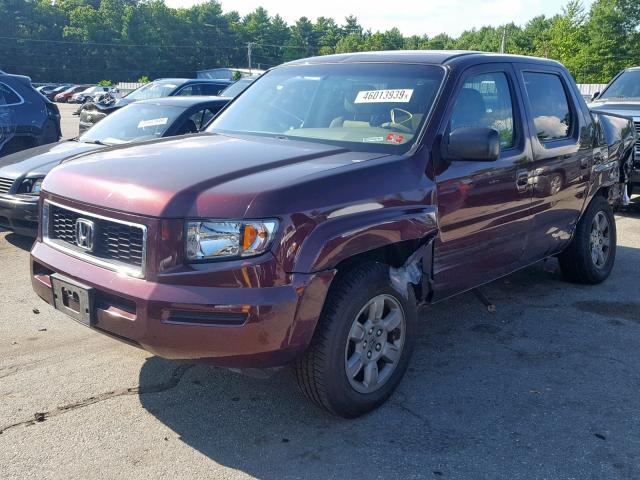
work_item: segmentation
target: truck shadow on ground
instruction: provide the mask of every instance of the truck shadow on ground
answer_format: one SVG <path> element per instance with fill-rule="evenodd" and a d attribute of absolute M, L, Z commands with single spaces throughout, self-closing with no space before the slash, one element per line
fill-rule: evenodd
<path fill-rule="evenodd" d="M 284 369 L 266 381 L 242 376 L 225 370 L 199 365 L 187 369 L 177 386 L 167 391 L 139 395 L 142 406 L 176 434 L 158 441 L 183 441 L 219 464 L 263 479 L 368 477 L 373 478 L 587 478 L 639 478 L 640 402 L 635 392 L 640 383 L 640 350 L 635 339 L 640 329 L 640 289 L 634 279 L 640 266 L 640 251 L 622 246 L 612 279 L 594 288 L 562 282 L 555 259 L 543 262 L 485 287 L 483 292 L 497 305 L 497 313 L 490 313 L 471 293 L 423 310 L 420 332 L 410 369 L 395 395 L 379 410 L 361 418 L 349 421 L 330 417 L 305 400 L 296 387 L 290 370 Z M 140 385 L 157 382 L 157 377 L 179 365 L 152 356 L 140 371 Z M 527 466 L 536 465 L 535 475 L 530 471 Z"/>
<path fill-rule="evenodd" d="M 33 237 L 21 236 L 0 227 L 0 235 L 5 233 L 4 238 L 8 243 L 16 247 L 26 251 L 30 251 L 35 239 Z"/>

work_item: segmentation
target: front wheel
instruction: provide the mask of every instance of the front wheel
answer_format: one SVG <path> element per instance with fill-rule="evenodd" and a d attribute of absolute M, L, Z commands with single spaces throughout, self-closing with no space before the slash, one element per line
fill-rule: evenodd
<path fill-rule="evenodd" d="M 301 359 L 296 362 L 295 373 L 302 392 L 312 401 L 333 414 L 348 418 L 354 418 L 377 408 L 391 395 L 401 380 L 407 368 L 415 340 L 417 317 L 415 297 L 411 291 L 400 293 L 392 287 L 389 277 L 389 267 L 379 263 L 369 263 L 356 268 L 337 279 L 328 296 L 311 344 Z"/>
<path fill-rule="evenodd" d="M 617 240 L 615 220 L 611 206 L 604 197 L 594 197 L 577 226 L 574 238 L 567 248 L 558 257 L 563 274 L 568 280 L 579 283 L 592 284 L 598 284 L 608 278 L 613 268 L 616 252 Z"/>

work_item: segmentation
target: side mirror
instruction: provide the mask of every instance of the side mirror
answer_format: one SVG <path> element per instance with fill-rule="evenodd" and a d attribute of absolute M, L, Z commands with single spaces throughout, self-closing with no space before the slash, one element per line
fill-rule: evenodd
<path fill-rule="evenodd" d="M 600 94 L 599 90 L 598 92 L 596 92 L 592 95 L 591 100 L 592 102 L 596 100 Z"/>
<path fill-rule="evenodd" d="M 453 161 L 457 160 L 472 161 L 494 161 L 498 159 L 500 154 L 500 135 L 495 129 L 487 128 L 458 128 L 449 134 L 444 153 L 446 158 Z"/>

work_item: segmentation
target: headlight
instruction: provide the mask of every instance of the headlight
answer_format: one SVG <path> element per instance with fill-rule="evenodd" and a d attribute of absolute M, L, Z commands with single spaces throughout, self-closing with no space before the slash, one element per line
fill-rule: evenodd
<path fill-rule="evenodd" d="M 278 223 L 275 219 L 258 221 L 188 221 L 186 225 L 186 255 L 188 261 L 249 257 L 261 254 L 268 250 L 275 235 Z"/>
<path fill-rule="evenodd" d="M 17 193 L 24 194 L 39 195 L 44 177 L 38 177 L 34 178 L 28 178 L 23 181 L 18 189 Z"/>

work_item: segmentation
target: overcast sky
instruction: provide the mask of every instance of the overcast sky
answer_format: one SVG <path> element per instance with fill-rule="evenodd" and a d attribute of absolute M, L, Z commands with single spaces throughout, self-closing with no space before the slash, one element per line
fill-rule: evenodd
<path fill-rule="evenodd" d="M 306 16 L 312 20 L 320 16 L 331 17 L 341 24 L 346 16 L 354 14 L 365 29 L 385 31 L 395 26 L 405 35 L 424 34 L 431 36 L 444 32 L 455 37 L 465 30 L 486 25 L 499 25 L 513 21 L 521 26 L 533 17 L 542 14 L 550 16 L 560 12 L 566 0 L 412 0 L 377 2 L 369 0 L 237 0 L 221 0 L 224 11 L 236 10 L 243 15 L 252 11 L 259 6 L 264 6 L 272 16 L 278 14 L 290 24 L 302 16 Z M 165 0 L 166 4 L 172 7 L 188 7 L 202 0 Z M 594 0 L 582 0 L 587 8 Z"/>

